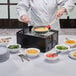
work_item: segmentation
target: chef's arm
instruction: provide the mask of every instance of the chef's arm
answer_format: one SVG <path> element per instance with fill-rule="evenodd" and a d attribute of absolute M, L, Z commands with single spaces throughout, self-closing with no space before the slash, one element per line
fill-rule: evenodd
<path fill-rule="evenodd" d="M 69 13 L 69 11 L 70 13 L 73 9 L 75 5 L 74 4 L 73 0 L 67 0 L 64 5 L 63 7 L 66 8 L 68 15 Z"/>
<path fill-rule="evenodd" d="M 22 16 L 27 16 L 27 13 L 30 7 L 29 4 L 29 0 L 22 0 L 17 4 L 17 8 L 16 8 L 18 16 L 19 21 L 22 21 L 23 23 Z"/>
<path fill-rule="evenodd" d="M 74 7 L 75 6 L 73 0 L 57 0 L 57 3 L 59 7 L 60 5 L 60 10 L 58 10 L 58 12 L 62 12 L 61 15 L 63 15 L 63 13 L 67 13 L 65 14 L 69 15 L 69 12 L 72 11 L 72 10 Z"/>

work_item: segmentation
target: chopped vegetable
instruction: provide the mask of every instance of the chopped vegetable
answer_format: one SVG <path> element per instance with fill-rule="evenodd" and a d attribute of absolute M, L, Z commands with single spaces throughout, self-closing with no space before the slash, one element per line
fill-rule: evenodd
<path fill-rule="evenodd" d="M 60 50 L 67 50 L 69 48 L 65 46 L 57 46 L 56 48 Z"/>
<path fill-rule="evenodd" d="M 11 49 L 15 49 L 19 48 L 19 45 L 11 45 L 7 48 Z"/>
<path fill-rule="evenodd" d="M 57 57 L 58 55 L 54 53 L 49 53 L 51 54 L 46 54 L 46 56 L 52 58 L 50 57 L 54 58 L 52 57 Z"/>

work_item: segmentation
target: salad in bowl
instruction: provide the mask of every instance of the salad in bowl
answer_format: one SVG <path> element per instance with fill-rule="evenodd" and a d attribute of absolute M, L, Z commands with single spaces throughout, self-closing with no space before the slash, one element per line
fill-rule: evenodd
<path fill-rule="evenodd" d="M 61 53 L 65 53 L 70 51 L 70 47 L 67 45 L 56 45 L 55 48 L 56 51 L 60 51 Z"/>
<path fill-rule="evenodd" d="M 7 46 L 8 50 L 13 53 L 18 52 L 20 50 L 21 46 L 20 44 L 11 44 Z"/>

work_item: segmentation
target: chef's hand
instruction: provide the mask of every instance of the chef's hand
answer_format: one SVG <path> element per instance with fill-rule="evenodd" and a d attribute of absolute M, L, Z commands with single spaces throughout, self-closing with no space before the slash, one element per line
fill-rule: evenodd
<path fill-rule="evenodd" d="M 22 15 L 21 18 L 22 22 L 27 23 L 31 22 L 31 19 L 26 15 Z"/>
<path fill-rule="evenodd" d="M 56 19 L 60 18 L 63 14 L 67 11 L 66 8 L 61 8 L 61 9 L 57 11 L 56 15 Z"/>

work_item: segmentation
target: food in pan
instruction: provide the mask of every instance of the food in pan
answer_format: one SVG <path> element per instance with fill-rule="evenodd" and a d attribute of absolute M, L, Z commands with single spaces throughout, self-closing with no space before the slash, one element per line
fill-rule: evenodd
<path fill-rule="evenodd" d="M 35 28 L 34 31 L 41 32 L 49 31 L 48 30 L 48 28 L 46 27 L 37 27 L 39 28 Z"/>
<path fill-rule="evenodd" d="M 35 48 L 29 48 L 25 50 L 26 54 L 31 57 L 33 57 L 39 55 L 40 51 L 39 49 Z"/>

